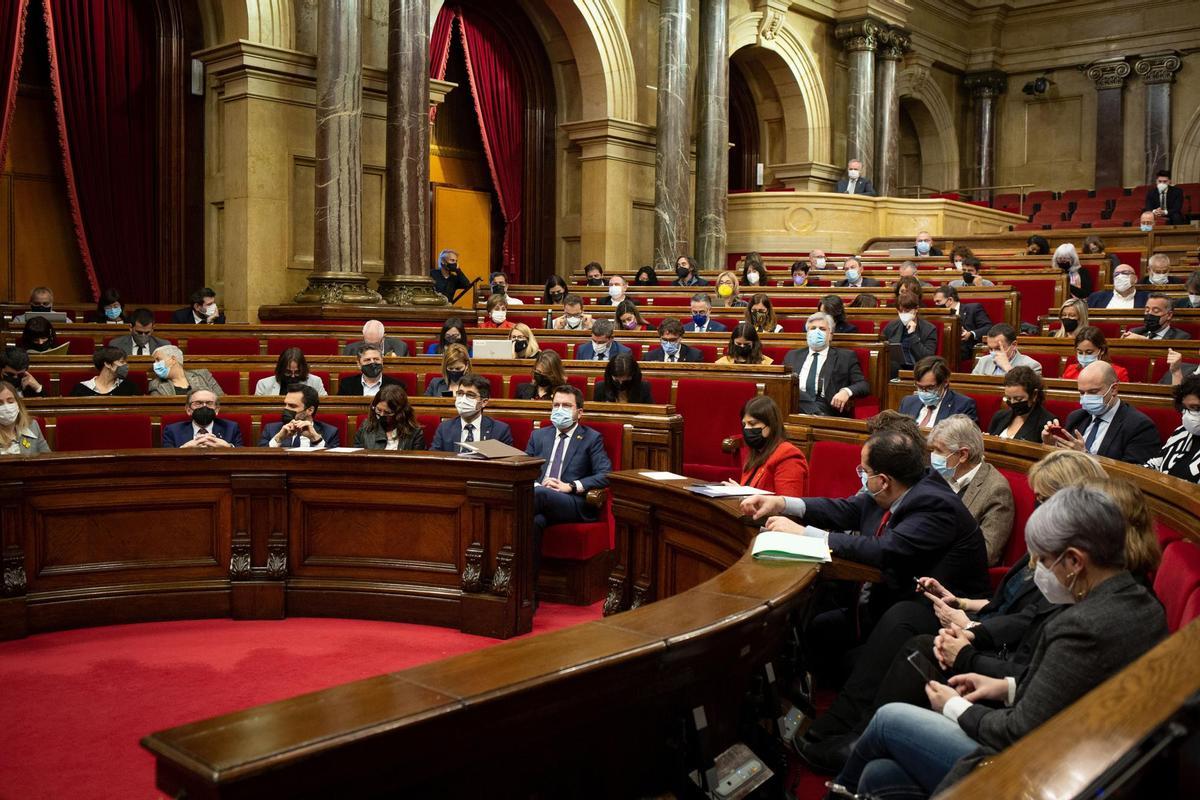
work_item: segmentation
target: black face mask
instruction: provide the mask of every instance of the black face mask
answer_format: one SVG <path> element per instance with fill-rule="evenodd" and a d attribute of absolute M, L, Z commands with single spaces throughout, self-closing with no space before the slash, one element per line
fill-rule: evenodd
<path fill-rule="evenodd" d="M 1009 407 L 1015 417 L 1022 417 L 1028 415 L 1032 409 L 1032 404 L 1028 401 L 1022 401 L 1020 402 L 1010 404 Z"/>
<path fill-rule="evenodd" d="M 19 375 L 11 374 L 3 374 L 0 379 L 9 384 L 16 389 L 20 389 L 21 382 L 21 378 Z"/>
<path fill-rule="evenodd" d="M 205 427 L 210 426 L 218 414 L 215 409 L 206 406 L 192 410 L 192 419 L 195 424 Z"/>
<path fill-rule="evenodd" d="M 528 347 L 528 340 L 513 340 L 514 351 L 517 353 L 522 353 L 526 351 Z"/>
<path fill-rule="evenodd" d="M 736 356 L 746 357 L 750 356 L 753 350 L 753 345 L 749 344 L 736 344 L 731 348 Z"/>
<path fill-rule="evenodd" d="M 446 377 L 449 384 L 456 384 L 460 382 L 465 374 L 465 370 L 447 370 Z"/>
<path fill-rule="evenodd" d="M 972 273 L 967 273 L 963 272 L 962 279 L 965 285 L 969 285 L 974 284 L 976 276 Z"/>
<path fill-rule="evenodd" d="M 766 441 L 762 428 L 743 428 L 743 440 L 750 449 L 755 450 L 759 450 L 765 446 Z"/>
<path fill-rule="evenodd" d="M 682 280 L 686 279 L 690 272 L 689 268 L 682 266 L 678 266 L 676 269 L 676 274 L 678 279 Z"/>
<path fill-rule="evenodd" d="M 290 409 L 285 409 L 281 414 L 281 420 L 285 425 L 295 420 L 298 416 L 297 412 Z"/>
<path fill-rule="evenodd" d="M 557 304 L 562 302 L 564 296 L 565 296 L 563 292 L 550 292 L 548 296 L 552 304 Z"/>
<path fill-rule="evenodd" d="M 586 281 L 588 286 L 601 286 L 605 284 L 602 278 L 590 278 Z"/>
<path fill-rule="evenodd" d="M 494 283 L 490 285 L 492 294 L 497 295 L 501 295 L 506 294 L 506 287 L 499 284 Z"/>
<path fill-rule="evenodd" d="M 383 368 L 382 364 L 374 363 L 369 363 L 361 366 L 360 370 L 365 377 L 372 379 L 378 378 L 382 374 Z"/>
<path fill-rule="evenodd" d="M 48 304 L 31 304 L 30 309 L 33 312 L 52 312 L 52 306 Z"/>
<path fill-rule="evenodd" d="M 49 341 L 42 344 L 30 344 L 25 348 L 29 351 L 34 352 L 44 352 L 55 347 L 54 341 Z"/>
<path fill-rule="evenodd" d="M 1065 318 L 1061 320 L 1063 328 L 1067 333 L 1074 333 L 1078 326 L 1079 320 L 1075 318 Z"/>
<path fill-rule="evenodd" d="M 1068 261 L 1058 261 L 1057 264 L 1058 267 L 1063 270 L 1069 270 L 1073 266 L 1072 262 Z"/>
<path fill-rule="evenodd" d="M 461 344 L 461 337 L 456 335 L 444 337 L 443 346 L 448 346 L 452 344 Z"/>
<path fill-rule="evenodd" d="M 394 415 L 390 416 L 376 416 L 385 431 L 392 431 L 396 426 L 396 419 Z"/>
<path fill-rule="evenodd" d="M 1161 326 L 1162 318 L 1148 313 L 1144 315 L 1144 327 L 1147 332 L 1156 332 Z"/>
<path fill-rule="evenodd" d="M 539 373 L 535 373 L 533 376 L 533 380 L 536 385 L 540 387 L 547 388 L 551 386 L 551 380 L 549 377 Z"/>

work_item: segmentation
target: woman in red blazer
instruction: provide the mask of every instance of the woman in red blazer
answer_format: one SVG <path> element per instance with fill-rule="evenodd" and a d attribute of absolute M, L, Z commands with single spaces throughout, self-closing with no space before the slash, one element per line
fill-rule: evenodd
<path fill-rule="evenodd" d="M 781 412 L 774 400 L 766 396 L 757 396 L 748 401 L 742 410 L 743 441 L 746 446 L 741 478 L 738 483 L 772 492 L 781 496 L 802 497 L 806 495 L 808 466 L 804 453 L 785 439 Z"/>
<path fill-rule="evenodd" d="M 1076 379 L 1084 367 L 1097 360 L 1110 361 L 1108 349 L 1105 336 L 1099 328 L 1092 326 L 1086 326 L 1077 330 L 1074 339 L 1077 356 L 1076 361 L 1067 364 L 1061 376 L 1062 379 Z M 1113 368 L 1117 376 L 1119 384 L 1131 382 L 1127 369 L 1114 363 Z"/>

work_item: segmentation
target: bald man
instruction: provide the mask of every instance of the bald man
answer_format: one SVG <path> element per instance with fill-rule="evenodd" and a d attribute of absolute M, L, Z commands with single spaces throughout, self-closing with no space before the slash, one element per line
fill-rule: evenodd
<path fill-rule="evenodd" d="M 1046 425 L 1042 433 L 1043 443 L 1061 448 L 1072 449 L 1135 464 L 1143 464 L 1157 454 L 1162 445 L 1160 434 L 1151 419 L 1132 406 L 1120 401 L 1117 376 L 1111 365 L 1105 361 L 1096 361 L 1083 369 L 1077 379 L 1081 408 L 1071 413 L 1063 426 L 1056 418 Z"/>
<path fill-rule="evenodd" d="M 408 356 L 408 348 L 405 342 L 397 338 L 387 337 L 384 325 L 379 320 L 369 320 L 363 327 L 363 341 L 347 344 L 342 351 L 343 355 L 357 356 L 364 347 L 369 346 L 379 349 L 384 356 Z"/>

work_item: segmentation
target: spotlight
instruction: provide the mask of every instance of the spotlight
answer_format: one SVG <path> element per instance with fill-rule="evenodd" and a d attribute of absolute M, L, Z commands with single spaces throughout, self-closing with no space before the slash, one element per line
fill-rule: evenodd
<path fill-rule="evenodd" d="M 1034 80 L 1027 82 L 1023 87 L 1022 92 L 1028 95 L 1040 95 L 1045 94 L 1048 89 L 1054 83 L 1044 75 Z"/>

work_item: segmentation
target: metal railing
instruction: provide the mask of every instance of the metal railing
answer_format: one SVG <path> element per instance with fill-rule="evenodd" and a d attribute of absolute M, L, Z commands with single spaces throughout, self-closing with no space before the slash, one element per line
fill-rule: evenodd
<path fill-rule="evenodd" d="M 1031 183 L 1021 184 L 998 184 L 983 186 L 977 186 L 957 187 L 943 190 L 922 185 L 910 185 L 897 187 L 897 192 L 902 196 L 920 199 L 928 195 L 953 193 L 968 196 L 973 193 L 987 190 L 993 192 L 999 189 L 1016 189 L 1019 196 L 1019 213 L 1024 214 L 1024 201 L 1027 194 L 1026 190 L 1037 184 Z"/>

